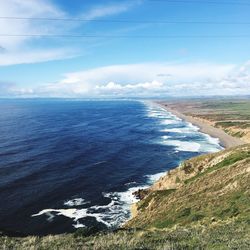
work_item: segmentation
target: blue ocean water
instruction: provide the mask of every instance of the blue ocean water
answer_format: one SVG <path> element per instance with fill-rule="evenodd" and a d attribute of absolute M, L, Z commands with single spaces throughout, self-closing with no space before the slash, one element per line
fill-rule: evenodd
<path fill-rule="evenodd" d="M 149 102 L 135 101 L 94 101 L 72 100 L 31 100 L 0 100 L 1 111 L 0 116 L 0 230 L 30 234 L 45 234 L 71 232 L 80 227 L 97 226 L 101 228 L 110 228 L 118 226 L 130 217 L 129 206 L 137 200 L 131 193 L 141 187 L 146 187 L 162 175 L 164 171 L 175 167 L 183 160 L 199 154 L 216 151 L 221 148 L 217 139 L 201 133 L 192 125 L 183 121 L 154 104 Z"/>

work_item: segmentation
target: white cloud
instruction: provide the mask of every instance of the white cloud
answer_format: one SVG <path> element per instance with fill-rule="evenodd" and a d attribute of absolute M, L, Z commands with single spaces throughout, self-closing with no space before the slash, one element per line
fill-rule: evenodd
<path fill-rule="evenodd" d="M 171 95 L 175 96 L 196 95 L 219 95 L 246 94 L 250 93 L 250 63 L 248 62 L 240 66 L 228 64 L 181 64 L 159 63 L 136 64 L 126 65 L 114 65 L 76 72 L 66 74 L 64 78 L 57 82 L 49 84 L 32 89 L 28 89 L 26 95 L 40 96 L 67 97 L 110 97 L 119 96 L 125 97 L 138 96 L 145 97 Z M 25 95 L 25 90 L 21 90 L 20 95 Z"/>
<path fill-rule="evenodd" d="M 57 60 L 74 57 L 76 52 L 71 50 L 67 48 L 60 48 L 58 49 L 48 49 L 44 50 L 40 49 L 36 49 L 25 51 L 18 51 L 6 53 L 3 53 L 0 57 L 0 66 L 6 66 L 16 64 L 26 64 L 42 62 L 46 61 Z"/>
<path fill-rule="evenodd" d="M 90 19 L 96 19 L 102 17 L 119 14 L 127 11 L 132 7 L 140 3 L 142 1 L 135 0 L 132 2 L 124 2 L 116 4 L 106 5 L 108 4 L 97 6 L 90 10 L 86 13 L 82 15 L 83 18 Z"/>
<path fill-rule="evenodd" d="M 29 63 L 40 62 L 57 59 L 64 58 L 69 56 L 68 51 L 73 52 L 67 48 L 58 48 L 37 46 L 34 45 L 34 41 L 39 41 L 40 37 L 18 37 L 0 36 L 0 44 L 1 48 L 0 55 L 0 66 L 5 66 L 15 64 Z M 9 0 L 0 2 L 0 16 L 7 17 L 66 17 L 65 13 L 55 6 L 50 1 L 44 0 Z M 57 32 L 61 29 L 58 23 L 50 23 L 50 25 L 45 22 L 30 20 L 24 20 L 0 19 L 0 34 L 14 35 L 19 34 L 48 34 L 51 32 Z"/>
<path fill-rule="evenodd" d="M 45 37 L 13 36 L 0 36 L 0 66 L 13 65 L 11 64 L 33 63 L 51 60 L 55 60 L 72 57 L 76 55 L 77 48 L 65 48 L 60 45 L 51 45 L 50 41 L 55 42 L 54 40 L 46 40 L 46 46 L 44 46 Z M 72 17 L 70 14 L 63 11 L 57 6 L 53 4 L 51 0 L 7 0 L 5 1 L 0 1 L 0 16 L 5 17 L 19 17 L 66 18 L 77 18 L 82 17 L 92 19 L 121 13 L 127 11 L 138 3 L 140 1 L 130 2 L 119 3 L 101 6 L 94 6 L 88 11 L 78 16 Z M 42 20 L 22 19 L 15 20 L 2 18 L 0 21 L 0 35 L 35 34 L 64 34 L 69 33 L 84 24 L 80 22 L 64 22 L 63 25 L 59 22 L 46 21 Z M 56 41 L 61 41 L 58 37 Z M 39 45 L 40 41 L 44 42 Z"/>
<path fill-rule="evenodd" d="M 147 63 L 145 64 L 139 64 L 117 65 L 108 66 L 77 72 L 66 74 L 64 80 L 63 78 L 62 83 L 72 83 L 87 82 L 97 84 L 113 81 L 128 84 L 135 82 L 144 82 L 158 80 L 160 81 L 171 80 L 171 82 L 176 82 L 181 80 L 186 82 L 193 81 L 193 79 L 203 79 L 211 77 L 216 78 L 216 77 L 220 78 L 232 69 L 234 65 L 206 64 L 182 64 L 160 63 Z"/>
<path fill-rule="evenodd" d="M 0 16 L 7 17 L 61 17 L 65 16 L 65 14 L 49 2 L 45 0 L 36 0 L 38 1 L 28 0 L 23 1 L 21 0 L 10 0 L 6 1 L 0 1 Z M 18 20 L 4 19 L 0 19 L 0 34 L 32 34 L 47 33 L 56 29 L 56 26 L 52 25 L 47 25 L 47 23 L 43 23 L 32 20 Z M 19 48 L 23 45 L 28 41 L 35 38 L 27 37 L 6 37 L 2 36 L 0 39 L 0 45 L 7 50 L 14 50 Z"/>
<path fill-rule="evenodd" d="M 148 82 L 132 84 L 127 84 L 123 85 L 112 82 L 107 83 L 109 84 L 99 86 L 98 84 L 95 88 L 95 90 L 97 95 L 116 95 L 125 96 L 127 95 L 132 96 L 145 95 L 149 95 L 150 93 L 154 93 L 160 91 L 164 88 L 164 84 L 161 82 L 155 81 L 151 81 L 153 82 Z"/>

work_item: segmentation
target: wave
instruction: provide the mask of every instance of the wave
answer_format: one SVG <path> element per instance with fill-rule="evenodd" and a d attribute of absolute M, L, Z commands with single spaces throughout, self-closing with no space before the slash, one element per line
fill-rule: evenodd
<path fill-rule="evenodd" d="M 162 176 L 166 175 L 166 171 L 158 173 L 157 174 L 147 175 L 146 176 L 148 180 L 148 181 L 151 185 L 155 182 L 159 180 Z"/>
<path fill-rule="evenodd" d="M 127 191 L 121 192 L 117 192 L 103 193 L 103 196 L 112 200 L 106 205 L 94 205 L 87 208 L 80 208 L 54 209 L 50 209 L 52 208 L 42 210 L 38 213 L 31 215 L 34 217 L 45 215 L 48 217 L 48 221 L 52 221 L 55 216 L 63 216 L 72 219 L 72 226 L 76 228 L 85 227 L 87 226 L 79 221 L 88 217 L 92 217 L 96 219 L 96 221 L 101 223 L 105 225 L 109 228 L 116 227 L 120 225 L 126 221 L 130 216 L 130 206 L 139 200 L 132 194 L 139 189 L 144 189 L 150 186 L 148 185 L 137 187 L 130 187 Z M 80 201 L 79 197 L 76 201 Z M 81 199 L 82 202 L 85 199 Z M 70 203 L 71 206 L 74 203 Z"/>
<path fill-rule="evenodd" d="M 163 135 L 161 138 L 164 140 L 167 140 L 168 139 L 173 137 L 167 135 Z"/>
<path fill-rule="evenodd" d="M 210 135 L 204 134 L 204 138 L 205 136 L 206 138 L 207 139 L 209 143 L 214 144 L 220 145 L 220 141 L 219 138 L 211 137 Z"/>
<path fill-rule="evenodd" d="M 163 125 L 165 125 L 178 124 L 178 121 L 172 119 L 168 119 L 163 121 L 160 123 Z"/>
<path fill-rule="evenodd" d="M 180 151 L 199 152 L 201 147 L 201 145 L 200 144 L 196 142 L 192 142 L 176 140 L 167 140 L 162 142 L 163 144 L 176 147 L 177 150 Z"/>
<path fill-rule="evenodd" d="M 137 184 L 136 183 L 136 181 L 132 181 L 127 183 L 126 182 L 125 186 L 129 186 Z"/>
<path fill-rule="evenodd" d="M 80 206 L 84 205 L 89 203 L 89 201 L 86 201 L 82 198 L 73 198 L 75 199 L 65 201 L 64 204 L 64 205 L 69 207 Z"/>
<path fill-rule="evenodd" d="M 166 128 L 161 130 L 161 132 L 175 133 L 186 134 L 197 133 L 199 130 L 199 128 L 195 126 L 190 123 L 184 123 L 182 124 L 186 127 L 176 128 Z"/>
<path fill-rule="evenodd" d="M 100 222 L 109 227 L 111 226 L 110 223 L 106 222 L 105 218 L 105 214 L 100 212 L 89 212 L 89 210 L 101 209 L 105 209 L 109 207 L 114 205 L 112 200 L 112 202 L 106 206 L 99 206 L 98 208 L 95 206 L 88 208 L 84 208 L 78 209 L 74 208 L 64 209 L 45 209 L 36 214 L 33 214 L 32 217 L 34 217 L 44 215 L 48 216 L 48 220 L 51 221 L 56 216 L 63 216 L 69 218 L 73 220 L 73 222 L 72 226 L 76 228 L 83 227 L 85 227 L 85 225 L 79 222 L 79 220 L 88 217 L 92 217 L 96 219 L 96 221 Z"/>
<path fill-rule="evenodd" d="M 186 129 L 176 128 L 165 128 L 167 129 L 162 129 L 161 132 L 178 133 L 185 133 Z"/>
<path fill-rule="evenodd" d="M 219 139 L 218 138 L 214 138 L 208 135 L 201 133 L 197 133 L 198 137 L 197 138 L 181 136 L 182 140 L 171 139 L 174 137 L 164 135 L 159 142 L 160 144 L 164 145 L 173 146 L 175 147 L 177 151 L 200 152 L 209 153 L 213 153 L 223 149 L 220 145 L 219 143 Z"/>
<path fill-rule="evenodd" d="M 162 112 L 152 110 L 148 110 L 148 112 L 147 116 L 150 117 L 151 117 L 155 118 L 153 117 L 158 118 L 164 118 L 168 117 L 167 114 L 162 114 Z"/>

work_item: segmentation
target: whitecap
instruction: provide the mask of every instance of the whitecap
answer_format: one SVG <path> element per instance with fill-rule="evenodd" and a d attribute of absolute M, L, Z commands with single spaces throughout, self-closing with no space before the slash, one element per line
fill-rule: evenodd
<path fill-rule="evenodd" d="M 183 120 L 175 115 L 171 114 L 171 117 L 178 121 L 183 121 Z"/>
<path fill-rule="evenodd" d="M 161 121 L 161 123 L 162 125 L 166 125 L 177 124 L 177 121 L 172 119 L 173 120 L 169 119 L 168 119 Z"/>
<path fill-rule="evenodd" d="M 168 129 L 162 129 L 161 132 L 177 133 L 181 133 L 186 132 L 182 129 L 176 128 L 168 128 L 170 129 L 166 128 Z"/>
<path fill-rule="evenodd" d="M 152 184 L 157 181 L 163 176 L 166 175 L 166 172 L 161 172 L 156 174 L 150 175 L 146 175 L 147 178 L 149 183 Z"/>
<path fill-rule="evenodd" d="M 195 142 L 184 141 L 176 140 L 167 140 L 162 142 L 163 144 L 171 146 L 175 146 L 178 151 L 183 151 L 194 152 L 198 152 L 200 151 L 201 145 L 199 143 Z"/>
<path fill-rule="evenodd" d="M 78 222 L 80 221 L 77 221 L 76 224 L 72 224 L 73 227 L 77 229 L 80 228 L 84 228 L 87 227 L 83 224 Z"/>
<path fill-rule="evenodd" d="M 73 198 L 75 199 L 65 201 L 64 204 L 64 205 L 69 207 L 80 206 L 86 204 L 90 203 L 88 202 L 90 201 L 86 201 L 82 198 Z"/>
<path fill-rule="evenodd" d="M 220 144 L 220 142 L 218 138 L 211 137 L 211 136 L 206 134 L 200 133 L 204 139 L 203 140 L 202 146 L 201 149 L 202 152 L 212 153 L 217 152 L 223 149 L 223 148 Z"/>
<path fill-rule="evenodd" d="M 170 115 L 161 111 L 157 110 L 149 110 L 147 111 L 147 115 L 148 117 L 157 118 L 170 118 Z"/>
<path fill-rule="evenodd" d="M 149 187 L 149 185 L 143 185 L 145 186 L 141 186 L 133 187 L 129 188 L 127 191 L 121 192 L 114 192 L 113 194 L 117 195 L 119 198 L 119 200 L 125 204 L 127 205 L 125 206 L 129 206 L 134 203 L 138 201 L 138 198 L 137 198 L 132 194 L 136 191 L 140 189 L 145 189 Z"/>
<path fill-rule="evenodd" d="M 165 135 L 164 134 L 161 138 L 164 140 L 166 140 L 170 138 L 171 138 L 171 136 Z"/>
<path fill-rule="evenodd" d="M 136 182 L 134 181 L 130 182 L 129 182 L 124 185 L 127 186 L 128 186 L 136 184 Z"/>
<path fill-rule="evenodd" d="M 220 146 L 220 142 L 219 138 L 211 137 L 210 135 L 204 134 L 204 136 L 210 144 L 214 144 L 215 145 Z"/>
<path fill-rule="evenodd" d="M 48 215 L 52 215 L 50 214 L 55 213 L 57 215 L 62 215 L 66 217 L 73 218 L 75 218 L 76 213 L 77 209 L 73 208 L 71 209 L 45 209 L 36 214 L 33 214 L 32 217 L 40 216 L 45 214 Z"/>
<path fill-rule="evenodd" d="M 110 205 L 106 205 L 108 206 L 102 206 L 96 207 L 94 206 L 89 208 L 75 209 L 45 209 L 36 214 L 33 214 L 32 217 L 34 217 L 44 215 L 51 217 L 52 213 L 53 217 L 58 216 L 62 216 L 73 219 L 74 224 L 73 222 L 72 226 L 76 228 L 82 227 L 82 224 L 79 223 L 79 219 L 82 219 L 88 217 L 92 217 L 96 219 L 96 221 L 100 222 L 104 224 L 108 227 L 114 226 L 112 222 L 107 222 L 106 220 L 107 218 L 106 213 L 96 212 L 95 209 L 100 209 L 100 208 L 104 209 L 110 207 Z M 111 202 L 113 206 L 113 201 L 111 201 Z M 109 220 L 111 216 L 108 216 Z"/>

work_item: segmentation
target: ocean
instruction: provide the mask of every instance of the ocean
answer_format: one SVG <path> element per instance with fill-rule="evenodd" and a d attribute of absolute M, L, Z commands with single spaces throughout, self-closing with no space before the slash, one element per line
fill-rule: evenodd
<path fill-rule="evenodd" d="M 219 140 L 199 132 L 198 128 L 182 120 L 163 109 L 159 106 L 150 102 L 130 100 L 102 100 L 40 99 L 2 100 L 0 102 L 1 111 L 0 118 L 0 230 L 16 233 L 38 235 L 55 234 L 74 231 L 78 228 L 94 226 L 103 229 L 114 229 L 130 218 L 130 205 L 137 200 L 132 194 L 136 189 L 148 187 L 168 170 L 177 166 L 181 161 L 197 155 L 220 150 Z"/>

